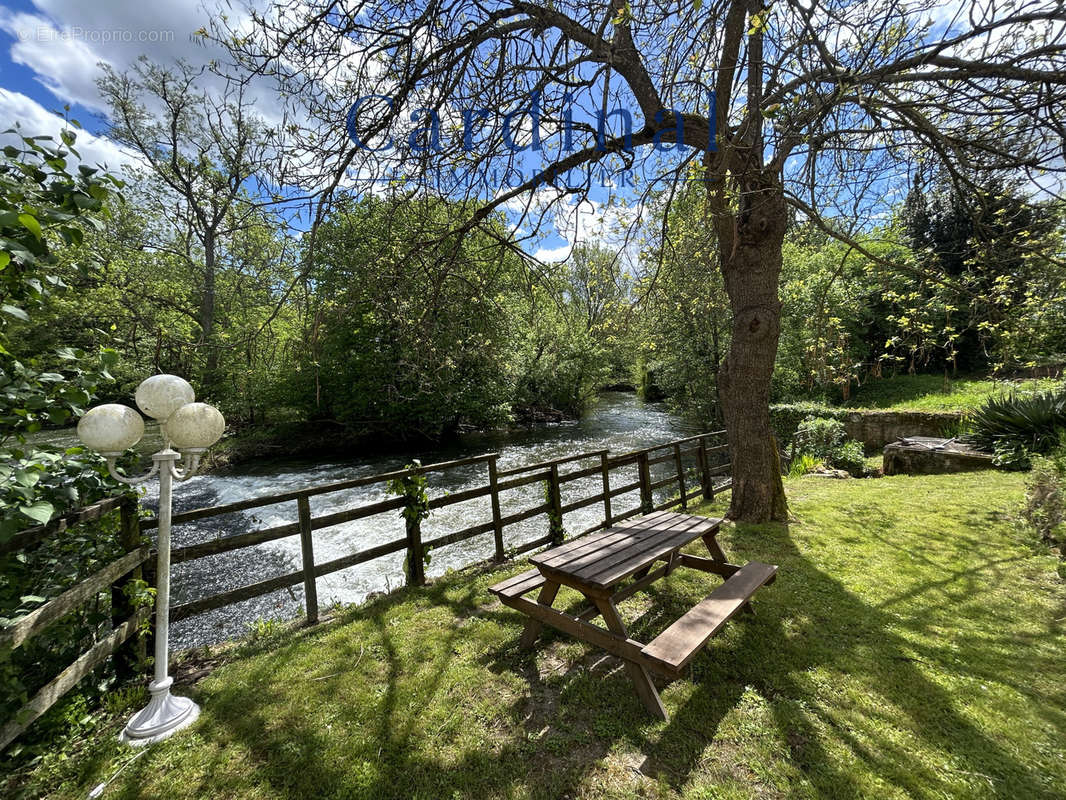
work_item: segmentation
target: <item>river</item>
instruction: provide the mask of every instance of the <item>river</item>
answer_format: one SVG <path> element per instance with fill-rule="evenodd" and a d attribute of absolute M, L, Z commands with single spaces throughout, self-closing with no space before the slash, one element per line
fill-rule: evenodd
<path fill-rule="evenodd" d="M 431 463 L 498 451 L 500 470 L 606 448 L 617 454 L 701 432 L 666 411 L 662 405 L 641 403 L 633 394 L 610 392 L 602 394 L 579 421 L 537 425 L 526 429 L 465 434 L 451 447 L 434 450 L 323 461 L 277 461 L 249 463 L 223 474 L 201 475 L 175 486 L 175 512 L 182 511 L 385 472 L 403 467 L 414 458 Z M 173 566 L 172 601 L 175 605 L 300 569 L 300 537 L 292 537 Z M 302 586 L 297 586 L 176 622 L 171 627 L 172 645 L 182 648 L 217 642 L 243 635 L 256 619 L 289 619 L 302 613 Z M 404 583 L 402 552 L 318 578 L 317 588 L 320 605 L 361 602 L 372 592 L 387 591 Z M 321 563 L 403 536 L 403 520 L 396 511 L 314 532 L 315 563 Z M 291 502 L 174 526 L 173 545 L 178 547 L 237 533 L 296 521 L 296 503 Z M 422 525 L 425 540 L 489 519 L 487 497 L 436 509 Z M 432 552 L 426 571 L 429 578 L 491 556 L 493 549 L 491 533 Z M 429 497 L 484 485 L 488 481 L 484 462 L 429 475 Z M 387 498 L 381 484 L 311 498 L 312 515 L 328 513 Z M 542 503 L 542 486 L 534 484 L 501 494 L 503 515 Z M 546 535 L 546 518 L 542 515 L 505 529 L 506 547 Z M 563 521 L 569 535 L 601 522 L 604 509 L 598 504 L 568 513 Z M 593 494 L 600 489 L 598 477 L 567 484 L 563 502 Z M 636 494 L 617 498 L 615 509 L 634 507 Z M 144 496 L 145 505 L 154 509 L 156 498 L 154 484 Z"/>

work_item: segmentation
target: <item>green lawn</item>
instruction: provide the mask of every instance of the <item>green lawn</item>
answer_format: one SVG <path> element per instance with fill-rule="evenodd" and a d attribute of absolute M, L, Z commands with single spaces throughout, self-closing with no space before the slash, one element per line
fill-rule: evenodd
<path fill-rule="evenodd" d="M 344 612 L 338 622 L 289 636 L 230 661 L 189 689 L 205 710 L 196 726 L 137 759 L 115 778 L 104 798 L 478 798 L 1050 798 L 1066 797 L 1066 648 L 1061 644 L 1066 595 L 1057 557 L 1010 519 L 1022 496 L 1022 476 L 1006 472 L 841 481 L 807 476 L 788 483 L 795 522 L 790 525 L 727 529 L 720 539 L 734 560 L 758 559 L 780 564 L 779 580 L 757 596 L 757 617 L 735 620 L 695 661 L 688 679 L 665 685 L 662 697 L 672 717 L 667 724 L 647 718 L 618 662 L 559 635 L 547 634 L 534 655 L 517 650 L 520 616 L 490 599 L 485 588 L 522 565 L 485 575 L 456 574 L 420 591 L 401 592 Z M 82 797 L 132 756 L 114 740 L 128 710 L 114 709 L 68 755 L 50 754 L 20 781 L 27 796 Z M 702 573 L 683 571 L 621 605 L 632 636 L 647 639 L 718 583 Z M 20 796 L 9 783 L 0 794 Z"/>
<path fill-rule="evenodd" d="M 1012 391 L 1044 391 L 1062 386 L 1062 379 L 1042 379 L 1011 381 L 995 381 L 984 379 L 963 379 L 947 380 L 941 375 L 900 375 L 881 379 L 871 378 L 861 386 L 854 389 L 845 406 L 853 408 L 936 411 L 965 411 L 980 407 L 990 395 Z"/>

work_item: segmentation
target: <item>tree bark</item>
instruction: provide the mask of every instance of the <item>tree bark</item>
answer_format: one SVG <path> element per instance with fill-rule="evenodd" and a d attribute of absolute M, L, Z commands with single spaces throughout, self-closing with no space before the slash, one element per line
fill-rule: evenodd
<path fill-rule="evenodd" d="M 219 355 L 215 340 L 216 274 L 216 253 L 217 241 L 213 231 L 207 231 L 203 237 L 204 255 L 204 264 L 203 287 L 199 312 L 202 344 L 206 348 L 204 373 L 200 379 L 205 395 L 209 396 L 218 378 Z"/>
<path fill-rule="evenodd" d="M 780 329 L 780 304 L 778 289 L 787 211 L 779 180 L 759 166 L 731 181 L 740 194 L 736 207 L 715 215 L 715 227 L 718 233 L 720 266 L 733 317 L 730 348 L 719 374 L 719 390 L 732 460 L 732 489 L 728 518 L 746 522 L 787 521 L 788 511 L 782 480 L 777 445 L 771 429 L 769 410 L 771 383 Z"/>

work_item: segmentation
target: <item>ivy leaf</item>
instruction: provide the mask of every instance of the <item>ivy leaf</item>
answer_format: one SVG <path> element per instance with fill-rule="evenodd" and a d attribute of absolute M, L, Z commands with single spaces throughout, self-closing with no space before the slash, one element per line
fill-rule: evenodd
<path fill-rule="evenodd" d="M 40 524 L 44 524 L 48 522 L 55 510 L 53 505 L 46 501 L 38 501 L 30 505 L 19 505 L 19 511 L 24 515 Z"/>
<path fill-rule="evenodd" d="M 42 241 L 43 233 L 39 222 L 33 214 L 26 213 L 18 214 L 18 220 L 26 229 L 30 231 L 39 242 Z"/>
<path fill-rule="evenodd" d="M 7 304 L 0 305 L 0 310 L 9 315 L 24 321 L 28 321 L 31 320 L 29 316 L 23 309 Z"/>

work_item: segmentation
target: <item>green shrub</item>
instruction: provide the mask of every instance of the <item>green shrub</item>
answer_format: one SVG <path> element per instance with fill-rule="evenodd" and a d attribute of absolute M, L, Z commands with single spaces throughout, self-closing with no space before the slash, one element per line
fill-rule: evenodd
<path fill-rule="evenodd" d="M 789 477 L 798 477 L 813 471 L 823 463 L 810 454 L 799 454 L 794 458 L 789 467 Z"/>
<path fill-rule="evenodd" d="M 799 426 L 803 421 L 813 417 L 838 420 L 844 421 L 847 417 L 849 410 L 831 407 L 811 402 L 799 402 L 788 404 L 775 404 L 770 407 L 771 425 L 780 447 L 787 449 L 791 442 Z"/>
<path fill-rule="evenodd" d="M 860 477 L 864 474 L 865 464 L 862 443 L 847 438 L 844 424 L 837 419 L 810 418 L 800 423 L 795 434 L 798 451 L 837 469 L 845 469 L 853 476 Z"/>
<path fill-rule="evenodd" d="M 798 450 L 812 455 L 828 463 L 832 461 L 839 449 L 847 439 L 844 424 L 837 420 L 813 417 L 805 420 L 798 426 L 795 435 Z"/>
<path fill-rule="evenodd" d="M 1025 518 L 1041 536 L 1046 541 L 1059 544 L 1066 542 L 1066 447 L 1061 446 L 1048 456 L 1038 456 L 1032 459 L 1032 469 L 1027 482 L 1026 503 L 1022 513 Z"/>
<path fill-rule="evenodd" d="M 1043 454 L 1048 452 L 1058 444 L 1060 436 L 1060 429 L 1066 426 L 1066 390 L 1024 396 L 1011 394 L 991 398 L 971 415 L 971 432 L 964 437 L 971 445 L 987 452 L 1017 455 L 1020 447 L 1032 453 Z"/>
<path fill-rule="evenodd" d="M 840 469 L 845 469 L 854 477 L 862 477 L 865 473 L 865 455 L 862 443 L 855 440 L 847 440 L 838 450 L 834 458 L 834 466 Z"/>

